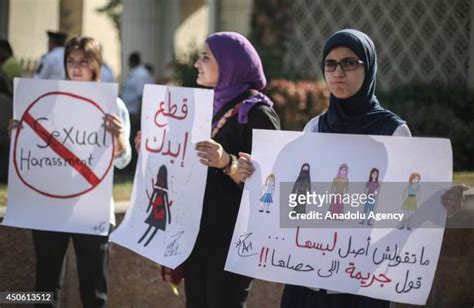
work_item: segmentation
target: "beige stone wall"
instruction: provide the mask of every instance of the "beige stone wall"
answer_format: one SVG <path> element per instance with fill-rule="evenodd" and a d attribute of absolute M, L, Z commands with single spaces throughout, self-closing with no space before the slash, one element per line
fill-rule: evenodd
<path fill-rule="evenodd" d="M 39 60 L 42 55 L 47 52 L 47 39 L 46 30 L 55 30 L 59 29 L 59 0 L 16 0 L 10 1 L 9 10 L 9 30 L 8 37 L 17 58 L 24 59 Z"/>
<path fill-rule="evenodd" d="M 9 31 L 8 36 L 15 54 L 17 58 L 32 61 L 38 61 L 47 51 L 47 38 L 46 31 L 60 29 L 72 35 L 80 34 L 94 37 L 103 45 L 104 51 L 104 59 L 112 68 L 116 77 L 120 75 L 121 70 L 120 57 L 120 42 L 118 32 L 109 18 L 104 14 L 96 12 L 97 8 L 102 6 L 107 3 L 107 0 L 16 0 L 10 1 L 9 14 Z"/>
<path fill-rule="evenodd" d="M 119 33 L 112 22 L 105 14 L 96 12 L 96 9 L 104 6 L 107 2 L 107 0 L 83 0 L 82 32 L 82 34 L 93 37 L 99 41 L 103 45 L 104 60 L 112 69 L 116 78 L 120 76 L 121 70 Z"/>

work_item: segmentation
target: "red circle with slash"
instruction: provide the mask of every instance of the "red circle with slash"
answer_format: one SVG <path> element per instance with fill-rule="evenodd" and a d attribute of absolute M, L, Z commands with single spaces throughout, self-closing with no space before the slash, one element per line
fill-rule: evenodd
<path fill-rule="evenodd" d="M 64 92 L 56 91 L 43 94 L 30 104 L 25 111 L 20 121 L 20 125 L 25 123 L 44 141 L 48 141 L 52 150 L 60 157 L 65 160 L 80 160 L 77 156 L 59 141 L 31 116 L 30 112 L 32 108 L 44 98 L 50 96 L 65 96 L 74 98 L 81 102 L 93 107 L 99 112 L 105 115 L 105 113 L 101 107 L 95 102 L 87 98 L 75 94 Z M 54 198 L 64 199 L 78 197 L 92 190 L 99 185 L 106 176 L 112 167 L 114 155 L 114 140 L 112 137 L 112 146 L 111 157 L 103 176 L 97 176 L 88 166 L 75 164 L 73 165 L 69 164 L 69 166 L 77 171 L 91 186 L 78 192 L 64 195 L 55 194 L 47 192 L 36 187 L 30 183 L 22 176 L 17 164 L 17 148 L 19 136 L 22 129 L 18 129 L 15 136 L 13 153 L 14 159 L 13 161 L 16 173 L 21 181 L 29 188 L 43 195 Z"/>

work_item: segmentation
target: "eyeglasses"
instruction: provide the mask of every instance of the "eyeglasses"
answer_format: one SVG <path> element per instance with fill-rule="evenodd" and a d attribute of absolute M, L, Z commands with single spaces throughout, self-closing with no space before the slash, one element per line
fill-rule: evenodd
<path fill-rule="evenodd" d="M 77 62 L 70 59 L 69 58 L 66 62 L 66 64 L 68 67 L 75 68 L 77 65 L 80 68 L 88 68 L 89 66 L 89 62 L 87 60 L 83 60 L 77 61 Z"/>
<path fill-rule="evenodd" d="M 321 63 L 321 69 L 325 72 L 334 72 L 336 69 L 339 64 L 343 72 L 352 71 L 353 71 L 357 69 L 358 68 L 360 64 L 364 64 L 364 62 L 355 58 L 346 58 L 338 62 L 334 60 L 326 60 Z"/>

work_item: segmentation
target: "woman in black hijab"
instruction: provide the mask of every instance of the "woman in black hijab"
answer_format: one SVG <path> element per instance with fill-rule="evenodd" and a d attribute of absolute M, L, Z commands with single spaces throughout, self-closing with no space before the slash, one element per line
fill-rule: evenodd
<path fill-rule="evenodd" d="M 319 132 L 351 134 L 390 135 L 411 136 L 410 130 L 403 120 L 395 114 L 381 107 L 375 95 L 375 91 L 377 64 L 377 57 L 374 43 L 367 35 L 359 31 L 351 29 L 347 29 L 336 32 L 326 41 L 323 52 L 323 59 L 321 66 L 328 87 L 331 93 L 329 107 L 326 113 L 312 119 L 305 127 L 304 132 Z M 390 302 L 358 295 L 338 293 L 324 290 L 316 290 L 299 286 L 286 285 L 282 296 L 281 307 L 286 308 L 323 307 L 327 308 L 336 307 L 389 307 Z"/>
<path fill-rule="evenodd" d="M 310 165 L 308 163 L 304 163 L 301 167 L 300 172 L 291 192 L 292 194 L 296 194 L 297 196 L 302 195 L 306 196 L 307 193 L 312 191 L 311 190 Z M 297 213 L 306 213 L 306 209 L 307 201 L 300 202 L 298 197 L 298 205 L 293 209 Z"/>
<path fill-rule="evenodd" d="M 325 132 L 330 133 L 411 136 L 409 128 L 399 116 L 381 107 L 375 95 L 375 90 L 377 66 L 377 57 L 374 43 L 367 35 L 359 31 L 351 29 L 345 29 L 335 33 L 326 40 L 323 52 L 323 59 L 321 66 L 327 85 L 331 93 L 329 107 L 327 112 L 310 120 L 304 128 L 304 132 Z M 316 290 L 300 286 L 285 285 L 281 303 L 281 308 L 312 308 L 323 307 L 327 308 L 352 307 L 390 307 L 390 302 L 363 296 L 323 290 Z M 457 185 L 446 192 L 442 198 L 442 203 L 452 216 L 462 205 L 462 191 L 468 188 L 462 185 Z M 244 179 L 252 175 L 254 169 L 249 155 L 240 156 L 238 171 Z"/>
<path fill-rule="evenodd" d="M 321 65 L 327 85 L 331 93 L 329 108 L 327 112 L 309 122 L 305 130 L 334 133 L 366 134 L 377 135 L 399 135 L 403 130 L 403 135 L 409 135 L 409 131 L 403 120 L 393 113 L 381 107 L 375 95 L 375 90 L 377 66 L 377 57 L 375 47 L 371 39 L 365 34 L 359 31 L 351 29 L 347 29 L 335 33 L 326 41 L 323 52 L 323 60 Z M 314 123 L 318 121 L 317 128 Z"/>

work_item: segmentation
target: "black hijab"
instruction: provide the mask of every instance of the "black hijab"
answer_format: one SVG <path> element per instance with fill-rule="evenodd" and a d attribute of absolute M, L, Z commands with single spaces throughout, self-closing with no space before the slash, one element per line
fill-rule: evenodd
<path fill-rule="evenodd" d="M 396 128 L 400 125 L 406 123 L 402 119 L 392 112 L 381 107 L 375 95 L 376 76 L 377 66 L 377 57 L 374 43 L 367 35 L 359 31 L 351 29 L 345 29 L 335 33 L 326 41 L 323 51 L 323 61 L 332 49 L 339 46 L 344 46 L 349 48 L 364 62 L 365 74 L 364 81 L 361 87 L 357 93 L 351 97 L 346 99 L 340 99 L 331 94 L 329 107 L 326 113 L 320 116 L 318 124 L 319 132 L 382 135 L 392 135 Z"/>

